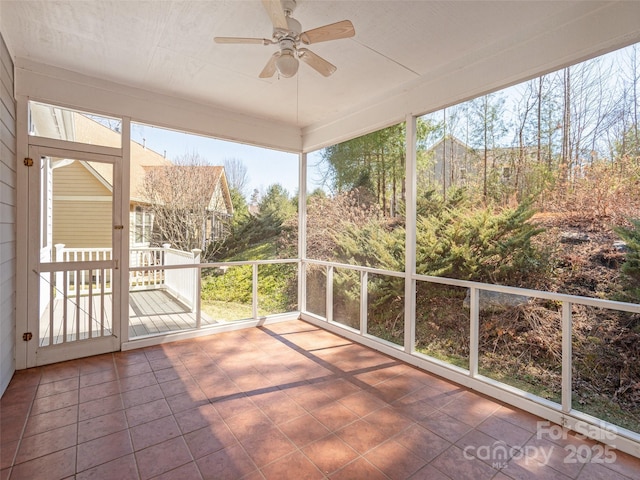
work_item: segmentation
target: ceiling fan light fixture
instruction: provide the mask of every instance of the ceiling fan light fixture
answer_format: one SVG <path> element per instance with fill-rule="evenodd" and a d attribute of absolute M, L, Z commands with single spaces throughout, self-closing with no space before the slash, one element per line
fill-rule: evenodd
<path fill-rule="evenodd" d="M 286 50 L 282 50 L 280 55 L 275 62 L 276 68 L 282 77 L 288 78 L 292 77 L 296 74 L 298 70 L 299 62 L 292 50 L 284 49 Z"/>

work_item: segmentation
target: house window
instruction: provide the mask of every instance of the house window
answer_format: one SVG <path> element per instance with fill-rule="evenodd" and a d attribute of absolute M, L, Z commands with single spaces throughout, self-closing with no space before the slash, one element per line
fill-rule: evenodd
<path fill-rule="evenodd" d="M 133 241 L 134 244 L 149 244 L 152 236 L 153 222 L 154 217 L 152 211 L 140 206 L 136 206 L 135 211 L 133 215 L 134 219 L 134 223 L 132 231 L 134 236 Z"/>

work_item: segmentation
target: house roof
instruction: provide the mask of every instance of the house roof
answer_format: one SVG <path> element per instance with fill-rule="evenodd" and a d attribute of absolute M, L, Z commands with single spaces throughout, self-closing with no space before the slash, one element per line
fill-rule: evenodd
<path fill-rule="evenodd" d="M 640 41 L 640 1 L 568 1 L 516 0 L 512 1 L 342 0 L 298 0 L 294 15 L 306 30 L 345 19 L 353 21 L 355 37 L 310 45 L 309 49 L 336 65 L 338 71 L 327 79 L 303 64 L 293 79 L 257 77 L 276 46 L 214 44 L 213 36 L 270 37 L 273 28 L 260 0 L 162 1 L 73 0 L 47 1 L 1 0 L 0 5 L 0 30 L 16 63 L 18 92 L 29 87 L 20 81 L 22 72 L 41 73 L 48 83 L 53 77 L 69 75 L 74 85 L 95 84 L 102 93 L 118 91 L 126 97 L 121 103 L 105 100 L 105 111 L 167 126 L 263 146 L 307 151 L 403 120 L 407 115 L 424 113 Z M 167 116 L 158 110 L 160 104 L 183 106 L 191 103 L 183 115 Z M 81 95 L 87 105 L 97 99 L 89 93 Z M 275 125 L 283 134 L 281 139 L 268 128 Z"/>

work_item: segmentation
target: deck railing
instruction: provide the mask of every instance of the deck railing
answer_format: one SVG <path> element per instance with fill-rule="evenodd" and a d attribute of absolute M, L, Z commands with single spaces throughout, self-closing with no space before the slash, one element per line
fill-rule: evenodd
<path fill-rule="evenodd" d="M 167 289 L 174 296 L 191 308 L 195 305 L 196 294 L 196 281 L 195 274 L 191 270 L 185 271 L 167 271 L 163 267 L 168 265 L 189 264 L 196 264 L 200 262 L 200 249 L 187 252 L 170 248 L 170 244 L 163 244 L 162 247 L 134 247 L 130 249 L 130 266 L 136 270 L 130 270 L 129 281 L 129 287 L 131 291 L 158 289 Z M 90 291 L 94 294 L 103 292 L 112 293 L 112 287 L 113 269 L 92 270 L 67 268 L 67 273 L 63 277 L 63 272 L 56 272 L 56 283 L 59 287 L 64 284 L 64 290 L 73 292 L 79 295 L 87 295 Z M 84 262 L 109 262 L 113 260 L 112 248 L 68 248 L 63 244 L 55 244 L 55 262 L 73 263 Z"/>

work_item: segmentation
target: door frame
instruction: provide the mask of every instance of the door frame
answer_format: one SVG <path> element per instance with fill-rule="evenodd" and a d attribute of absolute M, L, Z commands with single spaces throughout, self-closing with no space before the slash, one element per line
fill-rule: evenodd
<path fill-rule="evenodd" d="M 123 165 L 122 149 L 98 146 L 38 137 L 28 136 L 28 158 L 33 159 L 33 166 L 27 168 L 28 197 L 26 234 L 27 252 L 27 297 L 25 321 L 17 320 L 17 338 L 21 331 L 32 332 L 32 339 L 27 342 L 26 349 L 25 367 L 31 367 L 103 353 L 120 350 L 122 338 L 120 333 L 123 329 L 122 306 L 123 289 L 129 288 L 121 271 L 124 265 L 122 258 L 125 252 L 122 247 L 128 227 L 128 221 L 123 223 L 123 193 L 122 189 Z M 42 347 L 39 346 L 40 304 L 40 250 L 41 209 L 40 157 L 70 158 L 79 161 L 94 161 L 113 165 L 112 200 L 112 294 L 112 335 Z M 104 266 L 104 261 L 94 262 L 98 266 Z M 41 272 L 51 270 L 46 265 Z"/>

